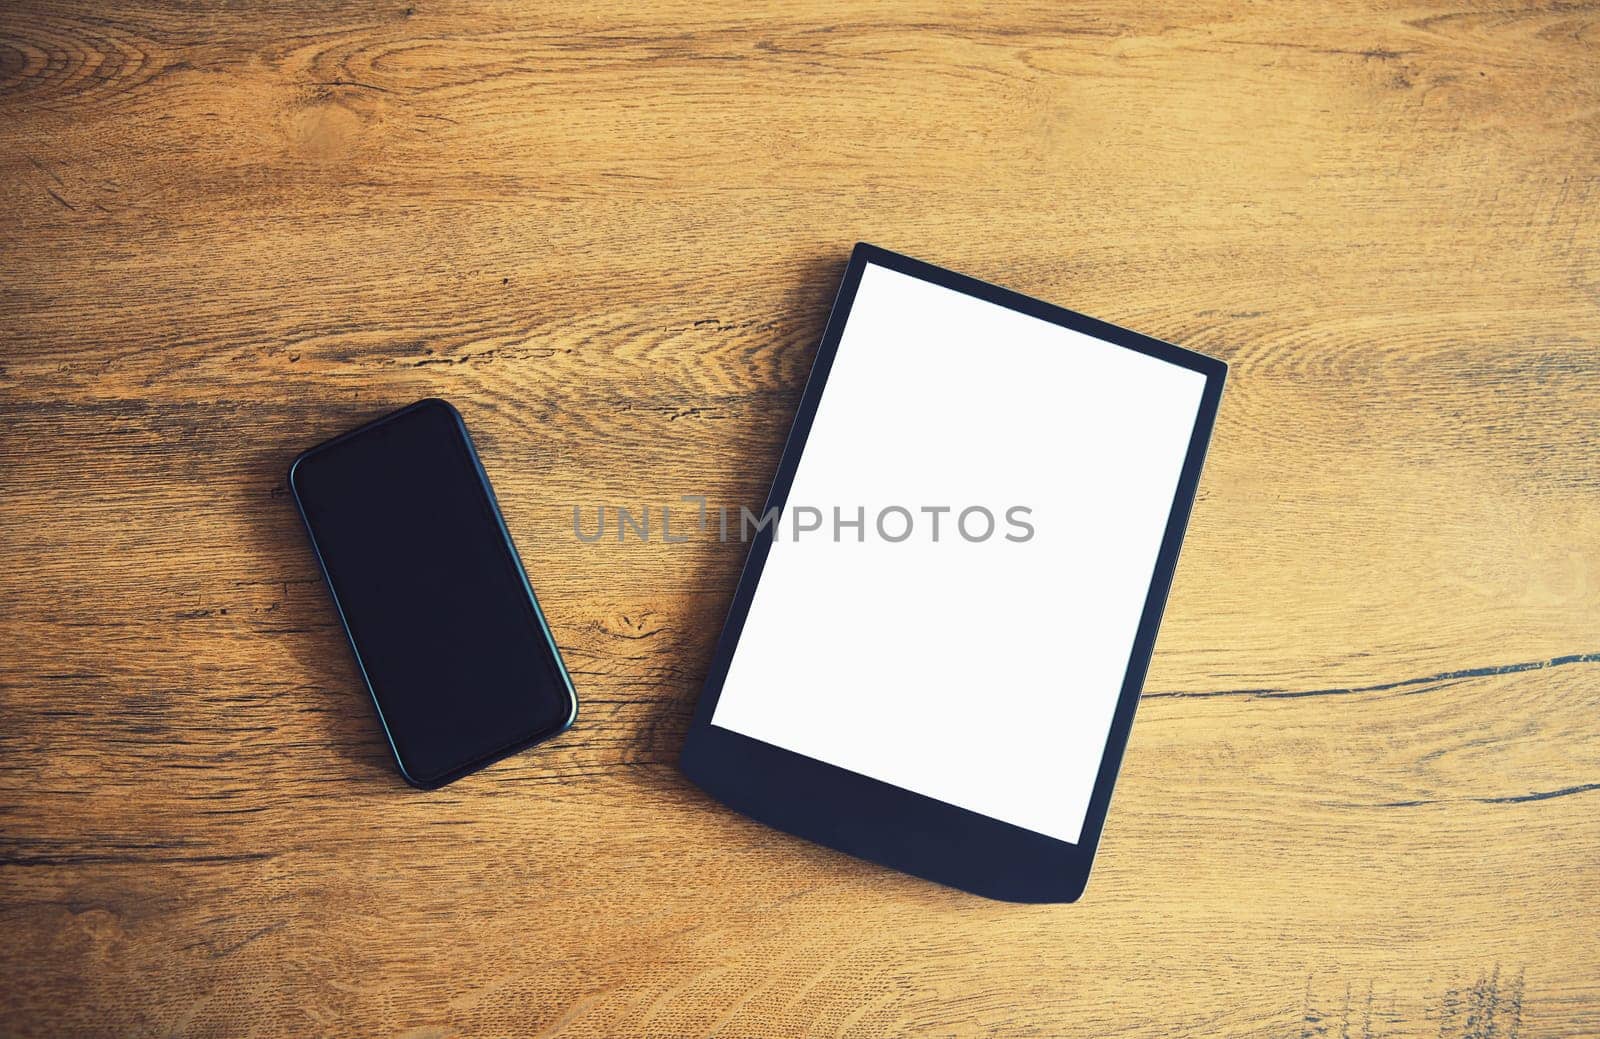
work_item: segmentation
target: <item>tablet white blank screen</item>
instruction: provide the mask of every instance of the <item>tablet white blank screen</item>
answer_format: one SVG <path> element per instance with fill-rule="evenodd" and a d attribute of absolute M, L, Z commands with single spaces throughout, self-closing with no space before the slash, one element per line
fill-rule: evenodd
<path fill-rule="evenodd" d="M 716 726 L 1061 840 L 1078 843 L 1205 385 L 1203 374 L 882 267 L 866 266 L 773 544 L 712 718 Z M 796 507 L 820 509 L 823 527 L 795 535 Z M 995 532 L 985 540 L 982 513 L 969 513 L 966 538 L 956 527 L 959 513 L 978 505 L 995 516 Z M 834 526 L 834 507 L 845 521 L 865 518 L 864 530 Z M 1006 518 L 1013 506 L 1034 533 L 1028 532 Z"/>

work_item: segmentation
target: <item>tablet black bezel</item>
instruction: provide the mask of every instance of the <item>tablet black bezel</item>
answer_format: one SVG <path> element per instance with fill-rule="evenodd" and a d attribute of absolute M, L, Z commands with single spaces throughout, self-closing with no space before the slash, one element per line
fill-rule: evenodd
<path fill-rule="evenodd" d="M 774 523 L 761 529 L 753 540 L 685 744 L 680 765 L 687 776 L 723 803 L 774 827 L 897 869 L 992 898 L 1020 902 L 1067 902 L 1077 900 L 1087 881 L 1153 649 L 1217 412 L 1228 366 L 1218 360 L 866 243 L 855 245 L 794 420 L 763 514 L 785 505 L 866 265 L 876 264 L 1201 373 L 1206 383 L 1079 842 L 1074 844 L 1018 827 L 767 743 L 710 723 L 771 547 Z"/>

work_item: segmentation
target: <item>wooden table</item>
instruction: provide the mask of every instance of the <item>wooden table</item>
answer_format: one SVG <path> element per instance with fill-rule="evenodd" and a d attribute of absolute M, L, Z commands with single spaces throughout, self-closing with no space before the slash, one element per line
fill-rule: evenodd
<path fill-rule="evenodd" d="M 765 16 L 740 4 L 479 5 L 427 0 L 180 6 L 23 0 L 0 9 L 0 697 L 0 1033 L 470 1035 L 1596 1036 L 1600 1027 L 1600 13 L 1590 4 L 1455 1 L 1391 6 L 1197 3 L 1149 14 L 1138 4 L 794 5 Z M 859 238 L 894 247 L 1229 360 L 1231 382 L 1098 867 L 1083 904 L 1030 908 L 980 901 L 781 836 L 718 807 L 681 779 L 673 763 L 744 554 L 738 544 L 578 543 L 573 504 L 671 502 L 684 493 L 754 507 L 765 493 L 849 246 Z M 578 727 L 558 741 L 430 796 L 397 780 L 283 486 L 286 461 L 309 443 L 428 393 L 465 411 L 584 702 Z"/>

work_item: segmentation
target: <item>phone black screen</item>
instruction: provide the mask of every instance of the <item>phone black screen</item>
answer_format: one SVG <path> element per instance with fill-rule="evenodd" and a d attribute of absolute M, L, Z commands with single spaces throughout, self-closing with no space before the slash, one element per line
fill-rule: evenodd
<path fill-rule="evenodd" d="M 435 787 L 566 728 L 576 713 L 576 699 L 461 419 L 448 403 L 430 398 L 305 452 L 291 467 L 289 482 L 403 775 L 417 786 Z"/>

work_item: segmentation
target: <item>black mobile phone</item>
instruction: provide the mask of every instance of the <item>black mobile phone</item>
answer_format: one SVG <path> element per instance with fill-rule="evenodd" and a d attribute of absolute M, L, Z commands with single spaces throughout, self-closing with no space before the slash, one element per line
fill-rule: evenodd
<path fill-rule="evenodd" d="M 306 451 L 290 466 L 288 483 L 401 774 L 412 785 L 430 790 L 567 729 L 576 717 L 577 698 L 462 418 L 453 406 L 440 399 L 425 399 Z"/>

